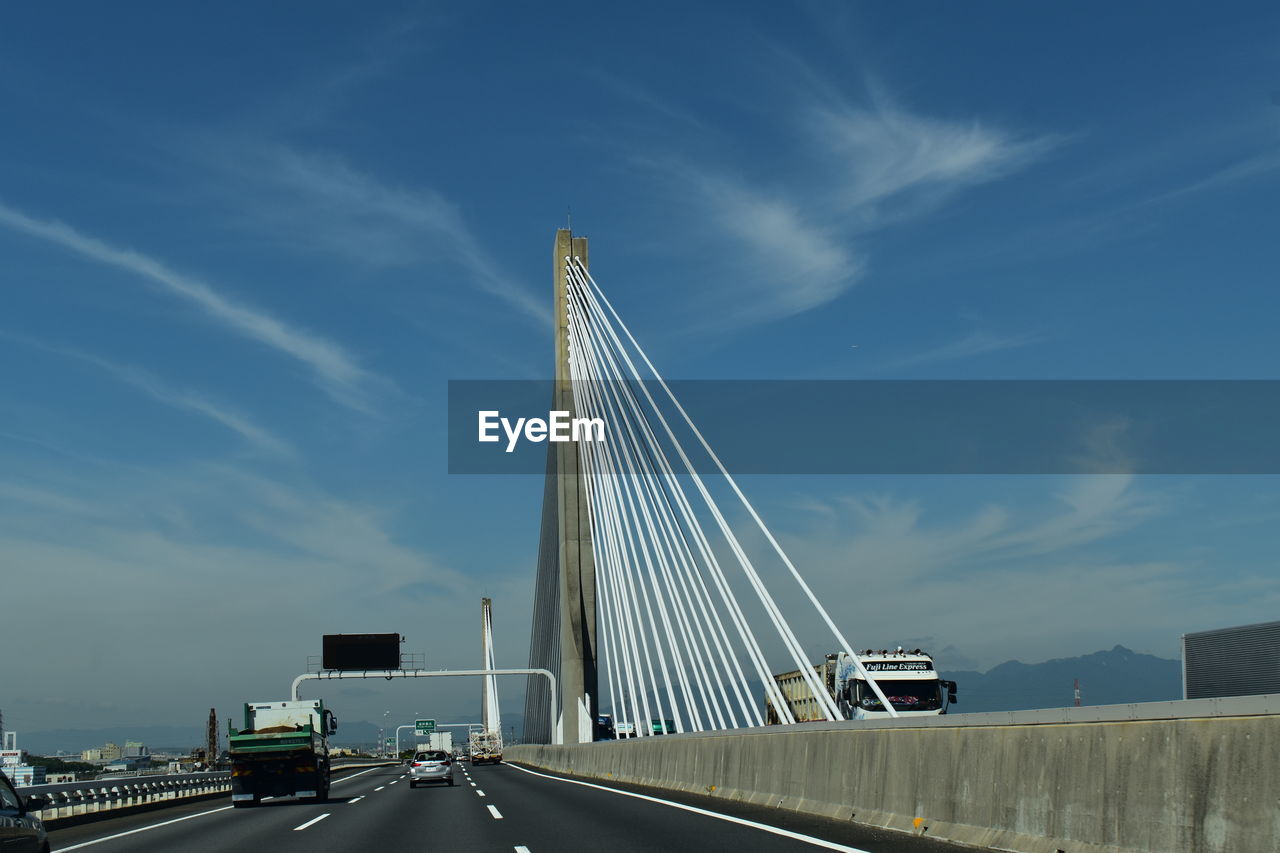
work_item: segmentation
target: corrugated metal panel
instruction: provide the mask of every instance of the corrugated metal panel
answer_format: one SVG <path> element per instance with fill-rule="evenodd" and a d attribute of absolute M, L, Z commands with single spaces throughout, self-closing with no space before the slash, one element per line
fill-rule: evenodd
<path fill-rule="evenodd" d="M 1280 621 L 1187 634 L 1183 636 L 1184 698 L 1193 699 L 1280 693 Z"/>

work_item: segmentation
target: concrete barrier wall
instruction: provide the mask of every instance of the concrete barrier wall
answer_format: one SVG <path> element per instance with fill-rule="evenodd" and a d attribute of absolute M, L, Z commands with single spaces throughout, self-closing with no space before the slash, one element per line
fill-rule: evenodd
<path fill-rule="evenodd" d="M 703 794 L 806 812 L 995 849 L 1035 853 L 1270 853 L 1280 850 L 1280 714 L 1145 719 L 1130 711 L 1119 719 L 989 725 L 973 714 L 929 719 L 928 725 L 840 723 L 660 737 L 576 746 L 518 745 L 507 750 L 508 759 L 553 771 Z"/>

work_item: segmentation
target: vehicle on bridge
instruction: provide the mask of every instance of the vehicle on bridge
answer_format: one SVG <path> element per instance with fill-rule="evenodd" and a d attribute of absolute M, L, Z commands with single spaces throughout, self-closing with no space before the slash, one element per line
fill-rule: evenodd
<path fill-rule="evenodd" d="M 421 784 L 434 781 L 447 783 L 450 787 L 455 785 L 453 766 L 453 760 L 448 752 L 437 749 L 418 752 L 411 763 L 409 775 L 409 788 L 414 788 Z"/>
<path fill-rule="evenodd" d="M 454 745 L 453 733 L 449 731 L 438 731 L 430 734 L 425 743 L 419 741 L 417 749 L 419 752 L 428 750 L 441 751 L 451 755 L 455 752 Z"/>
<path fill-rule="evenodd" d="M 955 682 L 940 679 L 931 656 L 918 649 L 908 651 L 899 649 L 856 652 L 856 658 L 875 681 L 900 717 L 946 714 L 948 706 L 957 702 Z M 844 719 L 888 718 L 889 714 L 866 680 L 859 673 L 851 655 L 841 652 L 827 655 L 823 662 L 814 665 L 815 672 L 836 704 Z M 775 675 L 774 679 L 797 722 L 820 721 L 827 718 L 800 670 Z M 765 694 L 766 725 L 781 722 L 770 696 Z"/>
<path fill-rule="evenodd" d="M 501 763 L 503 755 L 503 742 L 501 732 L 486 732 L 482 730 L 471 731 L 469 739 L 469 757 L 472 764 L 476 765 L 486 763 Z"/>
<path fill-rule="evenodd" d="M 337 729 L 337 720 L 319 699 L 313 700 L 246 703 L 244 707 L 244 728 L 238 731 L 228 723 L 232 781 L 232 803 L 238 807 L 255 805 L 265 797 L 295 796 L 322 802 L 327 799 L 330 783 L 330 761 L 328 739 Z"/>
<path fill-rule="evenodd" d="M 0 771 L 0 849 L 17 853 L 48 853 L 50 847 L 47 832 L 37 812 L 46 805 L 45 798 L 38 796 L 22 797 L 4 773 Z"/>

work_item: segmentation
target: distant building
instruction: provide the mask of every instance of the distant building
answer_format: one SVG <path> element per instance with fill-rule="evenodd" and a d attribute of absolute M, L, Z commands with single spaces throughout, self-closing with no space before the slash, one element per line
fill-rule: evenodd
<path fill-rule="evenodd" d="M 149 758 L 150 754 L 148 747 L 140 742 L 131 741 L 127 741 L 122 749 L 119 757 L 125 759 Z"/>
<path fill-rule="evenodd" d="M 114 743 L 108 742 L 105 746 L 86 749 L 81 754 L 81 760 L 88 762 L 116 761 L 122 757 L 122 749 Z"/>
<path fill-rule="evenodd" d="M 16 787 L 22 787 L 46 784 L 46 769 L 43 767 L 27 765 L 20 765 L 15 767 L 6 767 L 5 772 Z"/>
<path fill-rule="evenodd" d="M 1280 693 L 1280 621 L 1276 621 L 1186 634 L 1182 637 L 1183 653 L 1183 692 L 1186 699 L 1257 695 Z"/>

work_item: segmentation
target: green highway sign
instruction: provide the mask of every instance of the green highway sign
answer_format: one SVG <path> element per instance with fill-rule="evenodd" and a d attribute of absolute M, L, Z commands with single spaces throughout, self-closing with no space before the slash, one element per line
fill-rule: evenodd
<path fill-rule="evenodd" d="M 394 746 L 396 741 L 395 737 L 386 737 L 385 741 L 387 746 Z"/>
<path fill-rule="evenodd" d="M 415 720 L 416 733 L 420 735 L 429 735 L 435 732 L 436 722 L 433 718 L 426 720 Z"/>

